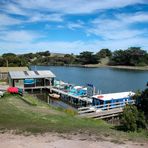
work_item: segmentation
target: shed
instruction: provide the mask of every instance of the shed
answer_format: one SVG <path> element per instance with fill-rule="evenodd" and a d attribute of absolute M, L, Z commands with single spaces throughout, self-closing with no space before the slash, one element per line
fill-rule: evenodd
<path fill-rule="evenodd" d="M 9 74 L 9 85 L 15 87 L 19 87 L 24 88 L 26 89 L 31 87 L 32 88 L 44 88 L 44 87 L 53 85 L 54 79 L 56 77 L 55 74 L 54 74 L 49 70 L 42 70 L 38 71 L 10 71 Z"/>
<path fill-rule="evenodd" d="M 0 80 L 6 80 L 8 77 L 8 72 L 11 71 L 27 71 L 28 69 L 28 67 L 0 67 Z"/>

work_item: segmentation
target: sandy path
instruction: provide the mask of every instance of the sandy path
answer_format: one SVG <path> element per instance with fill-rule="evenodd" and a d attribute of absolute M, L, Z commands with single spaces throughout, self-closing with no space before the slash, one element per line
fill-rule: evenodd
<path fill-rule="evenodd" d="M 108 141 L 96 141 L 92 139 L 90 141 L 87 136 L 87 139 L 81 135 L 75 135 L 69 136 L 58 134 L 54 134 L 48 133 L 48 134 L 33 136 L 35 135 L 26 136 L 20 135 L 16 135 L 9 133 L 3 133 L 5 134 L 0 134 L 0 148 L 142 148 L 147 148 L 148 146 L 148 144 L 144 143 L 138 143 L 126 142 L 126 144 L 121 144 L 115 143 Z"/>

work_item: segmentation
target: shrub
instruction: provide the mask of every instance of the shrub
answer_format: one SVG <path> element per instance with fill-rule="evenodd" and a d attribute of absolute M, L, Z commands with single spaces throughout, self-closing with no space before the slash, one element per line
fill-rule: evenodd
<path fill-rule="evenodd" d="M 74 110 L 70 109 L 66 109 L 65 112 L 70 115 L 72 116 L 76 115 L 76 112 Z"/>
<path fill-rule="evenodd" d="M 148 88 L 146 89 L 142 92 L 141 98 L 140 96 L 141 100 L 140 106 L 142 107 L 140 107 L 143 112 L 144 112 L 147 119 L 148 121 Z"/>
<path fill-rule="evenodd" d="M 138 111 L 136 106 L 131 105 L 127 105 L 124 109 L 122 118 L 122 122 L 123 126 L 126 131 L 135 131 L 141 128 L 146 128 L 146 123 L 145 118 L 143 112 Z"/>

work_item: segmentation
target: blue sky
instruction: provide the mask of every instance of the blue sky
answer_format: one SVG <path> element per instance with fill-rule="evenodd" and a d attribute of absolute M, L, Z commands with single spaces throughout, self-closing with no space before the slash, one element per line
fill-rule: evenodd
<path fill-rule="evenodd" d="M 52 52 L 68 53 L 72 53 L 77 54 L 83 51 L 91 51 L 96 52 L 103 48 L 108 48 L 113 51 L 119 49 L 126 49 L 132 46 L 140 46 L 143 50 L 148 50 L 148 0 L 0 0 L 0 50 L 1 54 L 7 52 L 22 53 L 43 51 L 48 50 Z"/>

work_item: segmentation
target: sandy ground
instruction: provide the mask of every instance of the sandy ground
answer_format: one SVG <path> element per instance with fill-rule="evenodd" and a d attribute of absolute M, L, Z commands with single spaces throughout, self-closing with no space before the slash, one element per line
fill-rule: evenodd
<path fill-rule="evenodd" d="M 26 136 L 22 135 L 18 135 L 10 133 L 1 133 L 0 136 L 0 148 L 142 148 L 148 148 L 148 143 L 137 143 L 126 141 L 126 142 L 121 144 L 121 143 L 114 142 L 98 139 L 97 140 L 92 138 L 93 137 L 89 138 L 88 136 L 78 135 L 69 135 L 53 133 L 49 133 L 41 135 L 32 135 Z"/>

